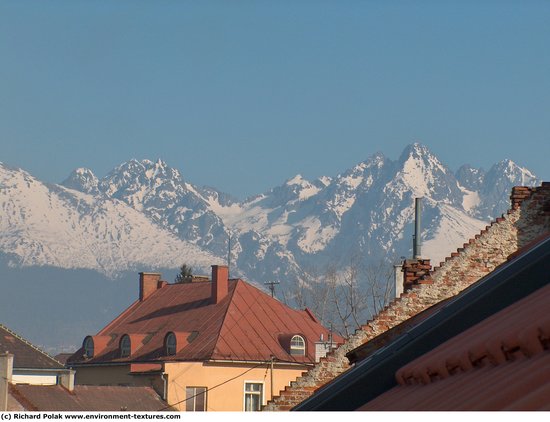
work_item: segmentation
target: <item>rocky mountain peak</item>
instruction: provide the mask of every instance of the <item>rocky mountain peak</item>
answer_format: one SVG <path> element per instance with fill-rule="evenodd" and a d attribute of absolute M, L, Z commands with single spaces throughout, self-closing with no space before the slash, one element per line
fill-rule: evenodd
<path fill-rule="evenodd" d="M 437 245 L 431 249 L 441 254 L 443 234 L 453 231 L 453 240 L 464 241 L 488 221 L 507 209 L 510 190 L 513 185 L 534 185 L 540 183 L 531 173 L 508 159 L 498 163 L 488 172 L 465 165 L 454 174 L 424 145 L 415 143 L 406 147 L 398 160 L 393 161 L 379 152 L 334 177 L 321 177 L 311 182 L 299 174 L 265 193 L 244 201 L 239 201 L 212 188 L 200 188 L 184 180 L 178 171 L 161 160 L 130 160 L 121 164 L 100 180 L 88 168 L 75 169 L 63 183 L 65 187 L 78 190 L 90 195 L 79 195 L 52 185 L 41 184 L 39 188 L 52 197 L 64 198 L 58 202 L 60 209 L 52 210 L 52 215 L 63 215 L 67 200 L 75 220 L 82 219 L 79 213 L 94 213 L 99 204 L 119 204 L 100 209 L 107 225 L 109 221 L 118 221 L 110 212 L 119 212 L 120 201 L 151 223 L 180 239 L 219 257 L 228 257 L 228 233 L 231 233 L 232 262 L 249 280 L 271 279 L 276 271 L 283 280 L 303 277 L 304 269 L 327 265 L 327 257 L 335 259 L 358 253 L 368 259 L 375 254 L 379 256 L 408 255 L 410 233 L 415 197 L 425 197 L 425 241 Z M 32 186 L 34 179 L 17 172 L 9 181 L 10 186 Z M 9 206 L 17 208 L 20 195 L 9 198 Z M 117 242 L 118 232 L 126 229 L 117 227 L 113 232 L 113 242 Z M 32 262 L 33 251 L 20 249 Z M 132 255 L 130 251 L 121 251 L 121 256 Z M 111 262 L 109 266 L 117 268 L 118 262 Z M 70 256 L 58 261 L 71 262 Z M 110 257 L 97 258 L 99 262 Z"/>
<path fill-rule="evenodd" d="M 98 186 L 99 180 L 91 170 L 87 168 L 78 168 L 74 170 L 70 173 L 70 175 L 60 184 L 68 188 L 91 194 L 98 194 L 99 192 Z"/>
<path fill-rule="evenodd" d="M 408 191 L 415 197 L 426 197 L 436 201 L 440 201 L 448 203 L 454 203 L 458 205 L 461 194 L 457 181 L 453 173 L 425 146 L 417 142 L 406 147 L 397 163 L 397 172 L 395 178 L 395 189 L 400 192 Z"/>
<path fill-rule="evenodd" d="M 481 168 L 475 168 L 468 164 L 463 164 L 457 171 L 455 175 L 460 185 L 467 189 L 471 191 L 475 191 L 479 190 L 482 186 L 484 181 L 485 175 L 485 171 Z"/>

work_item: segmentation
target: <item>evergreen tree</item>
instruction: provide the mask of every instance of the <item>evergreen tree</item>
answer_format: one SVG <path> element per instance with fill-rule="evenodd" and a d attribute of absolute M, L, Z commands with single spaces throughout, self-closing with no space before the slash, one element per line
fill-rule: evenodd
<path fill-rule="evenodd" d="M 186 265 L 187 264 L 183 264 L 180 268 L 180 272 L 176 277 L 174 281 L 176 282 L 174 283 L 190 283 L 192 280 L 193 275 L 192 274 L 192 269 L 191 267 Z"/>

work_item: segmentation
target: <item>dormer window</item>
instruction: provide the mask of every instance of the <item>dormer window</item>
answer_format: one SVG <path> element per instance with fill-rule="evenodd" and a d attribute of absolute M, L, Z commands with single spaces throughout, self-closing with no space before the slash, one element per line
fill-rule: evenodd
<path fill-rule="evenodd" d="M 294 335 L 291 340 L 290 343 L 290 354 L 293 355 L 297 355 L 304 356 L 305 354 L 305 341 L 303 337 L 299 335 Z"/>
<path fill-rule="evenodd" d="M 173 332 L 169 332 L 166 336 L 165 341 L 165 349 L 166 355 L 175 355 L 177 350 L 177 341 L 176 336 Z"/>
<path fill-rule="evenodd" d="M 84 354 L 85 358 L 92 358 L 94 355 L 94 342 L 92 337 L 91 336 L 87 336 L 84 340 L 83 344 Z"/>
<path fill-rule="evenodd" d="M 131 341 L 129 336 L 125 334 L 121 339 L 120 342 L 120 356 L 122 357 L 126 357 L 130 356 L 131 352 Z"/>

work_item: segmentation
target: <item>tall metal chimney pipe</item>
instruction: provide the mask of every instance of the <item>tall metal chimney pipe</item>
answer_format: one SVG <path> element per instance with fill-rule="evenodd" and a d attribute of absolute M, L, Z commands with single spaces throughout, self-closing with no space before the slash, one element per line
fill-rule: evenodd
<path fill-rule="evenodd" d="M 422 202 L 422 198 L 415 198 L 415 230 L 413 238 L 413 258 L 418 260 L 421 256 L 421 220 Z"/>

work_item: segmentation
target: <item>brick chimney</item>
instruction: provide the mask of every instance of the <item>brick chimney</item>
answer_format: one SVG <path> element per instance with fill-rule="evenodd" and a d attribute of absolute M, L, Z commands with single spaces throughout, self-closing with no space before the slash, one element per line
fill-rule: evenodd
<path fill-rule="evenodd" d="M 228 293 L 228 266 L 216 265 L 212 265 L 212 288 L 211 295 L 212 303 L 216 304 L 220 302 Z"/>
<path fill-rule="evenodd" d="M 408 259 L 404 261 L 402 268 L 403 273 L 403 282 L 404 292 L 411 288 L 415 284 L 421 283 L 424 281 L 421 281 L 422 277 L 430 274 L 431 269 L 430 259 Z"/>
<path fill-rule="evenodd" d="M 512 209 L 516 209 L 520 207 L 521 204 L 524 200 L 529 198 L 535 189 L 530 187 L 522 186 L 514 186 L 510 197 L 511 201 Z"/>
<path fill-rule="evenodd" d="M 139 300 L 143 301 L 158 289 L 162 287 L 163 283 L 160 279 L 162 274 L 158 273 L 150 273 L 140 272 L 139 275 L 140 276 L 139 283 Z"/>

